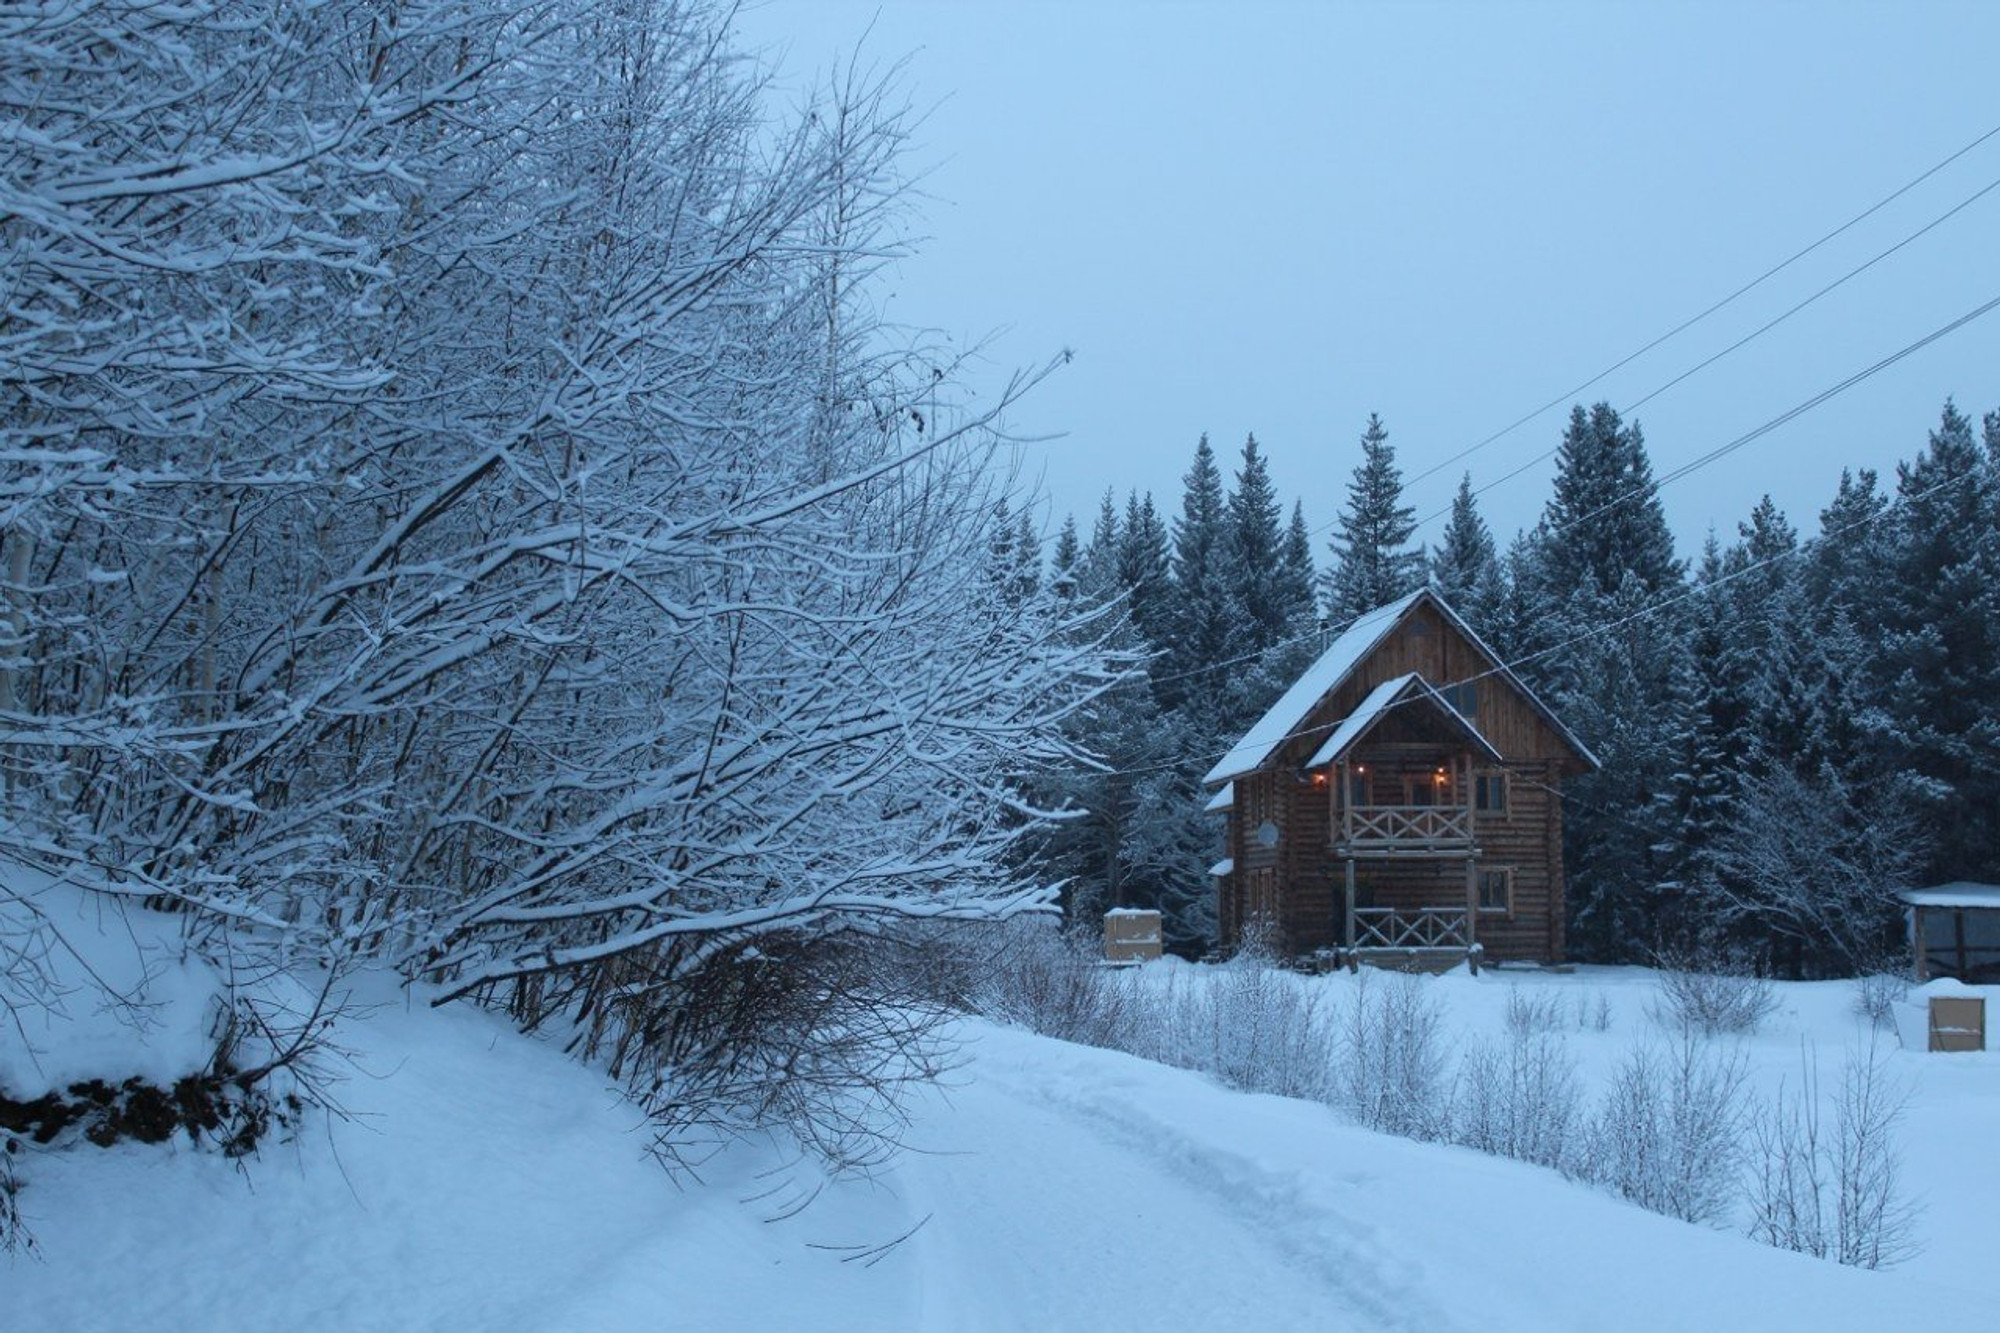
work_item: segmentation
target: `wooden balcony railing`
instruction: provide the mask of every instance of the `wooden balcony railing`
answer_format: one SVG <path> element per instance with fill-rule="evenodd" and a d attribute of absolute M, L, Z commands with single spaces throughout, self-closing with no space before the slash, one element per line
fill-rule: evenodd
<path fill-rule="evenodd" d="M 1470 949 L 1472 942 L 1467 909 L 1463 906 L 1438 906 L 1407 909 L 1383 907 L 1357 907 L 1353 909 L 1352 935 L 1356 949 Z"/>
<path fill-rule="evenodd" d="M 1353 806 L 1346 809 L 1337 841 L 1349 847 L 1383 849 L 1470 846 L 1473 840 L 1471 810 L 1456 806 Z"/>

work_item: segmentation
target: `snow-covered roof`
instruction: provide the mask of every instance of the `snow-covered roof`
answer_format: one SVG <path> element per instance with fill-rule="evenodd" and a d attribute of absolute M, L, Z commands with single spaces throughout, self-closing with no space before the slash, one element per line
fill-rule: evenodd
<path fill-rule="evenodd" d="M 1224 858 L 1210 867 L 1209 874 L 1215 877 L 1227 876 L 1233 873 L 1234 864 L 1232 858 Z"/>
<path fill-rule="evenodd" d="M 1203 807 L 1205 813 L 1212 813 L 1225 811 L 1233 807 L 1234 791 L 1233 782 L 1224 785 Z"/>
<path fill-rule="evenodd" d="M 2000 910 L 2000 885 L 1994 885 L 1960 881 L 1926 888 L 1903 891 L 1899 896 L 1904 903 L 1912 906 L 1935 907 L 1986 908 Z"/>
<path fill-rule="evenodd" d="M 1416 697 L 1428 697 L 1461 730 L 1496 762 L 1503 757 L 1473 724 L 1448 703 L 1436 690 L 1417 673 L 1409 673 L 1381 683 L 1344 719 L 1307 763 L 1307 767 L 1314 768 L 1333 762 L 1362 737 L 1389 709 Z"/>
<path fill-rule="evenodd" d="M 1161 913 L 1156 909 L 1128 908 L 1112 908 L 1104 914 L 1108 917 L 1128 918 L 1133 917 L 1158 917 Z"/>
<path fill-rule="evenodd" d="M 1210 785 L 1260 769 L 1292 734 L 1295 728 L 1327 694 L 1338 687 L 1387 635 L 1403 614 L 1424 595 L 1423 589 L 1357 618 L 1214 766 L 1203 780 Z"/>
<path fill-rule="evenodd" d="M 1351 624 L 1241 739 L 1210 770 L 1203 783 L 1214 784 L 1258 770 L 1268 762 L 1324 697 L 1339 687 L 1419 602 L 1428 599 L 1450 625 L 1496 665 L 1487 674 L 1500 676 L 1516 689 L 1582 759 L 1593 768 L 1602 766 L 1590 749 L 1506 666 L 1504 662 L 1441 597 L 1427 587 L 1365 614 Z"/>

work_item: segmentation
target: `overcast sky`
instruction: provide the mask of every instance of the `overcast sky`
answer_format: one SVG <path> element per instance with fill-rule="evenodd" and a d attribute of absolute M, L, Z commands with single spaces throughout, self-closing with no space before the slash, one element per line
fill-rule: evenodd
<path fill-rule="evenodd" d="M 1197 437 L 1205 431 L 1228 460 L 1254 430 L 1286 498 L 1301 496 L 1315 528 L 1333 522 L 1369 411 L 1379 411 L 1412 478 L 1623 358 L 2000 125 L 2000 4 L 1455 5 L 766 0 L 743 13 L 739 33 L 793 85 L 825 71 L 866 34 L 865 62 L 907 60 L 903 86 L 927 112 L 912 164 L 927 171 L 919 253 L 884 275 L 889 318 L 986 345 L 985 386 L 1067 347 L 1076 357 L 1011 418 L 1016 430 L 1064 436 L 1027 454 L 1054 507 L 1087 518 L 1103 488 L 1151 490 L 1171 508 Z M 2000 294 L 2000 188 L 1805 310 L 1638 409 L 1657 473 L 1706 453 Z M 1975 416 L 2000 406 L 1999 310 L 1663 492 L 1684 552 L 1713 524 L 1727 536 L 1765 490 L 1809 530 L 1844 466 L 1889 468 L 1919 447 L 1947 394 Z M 1581 394 L 1624 408 L 2000 179 L 1999 134 L 1804 260 Z M 1540 513 L 1551 465 L 1499 480 L 1558 441 L 1566 408 L 1555 408 L 1409 489 L 1421 517 L 1442 509 L 1466 469 L 1502 542 Z"/>

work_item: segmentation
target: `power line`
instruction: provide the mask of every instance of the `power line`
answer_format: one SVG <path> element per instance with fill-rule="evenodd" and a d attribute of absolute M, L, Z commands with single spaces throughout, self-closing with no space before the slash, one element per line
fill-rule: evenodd
<path fill-rule="evenodd" d="M 1628 414 L 1756 339 L 1845 284 L 1901 250 L 2000 187 L 2000 178 L 1996 178 L 1945 212 L 1731 344 L 1680 373 L 1624 407 L 1621 412 Z M 1559 445 L 1537 454 L 1526 462 L 1491 482 L 1474 490 L 1474 495 L 1485 494 L 1557 454 Z M 1425 515 L 1415 523 L 1420 528 L 1451 511 L 1449 505 Z"/>
<path fill-rule="evenodd" d="M 1635 488 L 1595 509 L 1550 529 L 1550 533 L 1561 533 L 1643 495 L 1657 492 L 1666 485 L 1693 473 L 1763 436 L 1931 344 L 2000 307 L 2000 296 L 1996 296 L 1957 318 L 1753 429 L 1646 484 Z"/>
<path fill-rule="evenodd" d="M 1967 143 L 1875 203 L 1686 320 L 1572 388 L 1528 412 L 1479 441 L 1410 478 L 1409 484 L 1420 482 L 1500 440 L 1547 411 L 1574 398 L 1642 356 L 1729 305 L 1884 208 L 2000 133 L 1999 124 Z"/>
<path fill-rule="evenodd" d="M 1657 602 L 1639 608 L 1618 619 L 1514 659 L 1496 661 L 1496 666 L 1453 684 L 1481 681 L 1496 675 L 1513 675 L 1517 668 L 1670 609 L 1779 562 L 1808 554 L 1813 548 L 1810 542 L 1753 562 L 1719 576 L 1688 586 Z M 1900 508 L 1981 474 L 1975 470 L 1950 477 L 1914 494 L 1899 496 L 1878 511 L 1820 533 L 1819 541 L 1864 527 L 1893 514 Z M 1219 752 L 1182 757 L 1174 761 L 1109 770 L 1094 770 L 1101 776 L 1133 777 L 1184 768 L 1189 761 L 1216 763 L 1247 748 L 1240 743 Z M 1290 730 L 1275 745 L 1328 733 L 1341 725 L 1337 722 Z M 1384 712 L 1416 701 L 1407 698 L 1385 706 Z M 2000 304 L 2000 297 L 1988 306 Z"/>
<path fill-rule="evenodd" d="M 2000 307 L 2000 295 L 1978 306 L 1720 446 L 1646 484 L 1633 489 L 1549 531 L 1560 533 L 1685 477 L 1760 438 Z M 1197 668 L 1150 678 L 1154 684 L 1206 675 L 1223 668 L 1256 660 L 1272 649 L 1303 643 L 1323 633 L 1317 629 L 1311 632 L 1280 639 L 1258 651 Z M 1343 630 L 1355 623 L 1352 619 L 1338 628 Z"/>

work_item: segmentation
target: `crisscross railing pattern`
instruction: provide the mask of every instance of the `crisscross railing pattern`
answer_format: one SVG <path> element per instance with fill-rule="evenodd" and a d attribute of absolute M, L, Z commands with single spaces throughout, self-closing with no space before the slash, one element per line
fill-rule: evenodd
<path fill-rule="evenodd" d="M 1442 949 L 1446 948 L 1467 949 L 1471 944 L 1467 909 L 1462 906 L 1434 906 L 1409 909 L 1386 907 L 1356 907 L 1353 912 L 1355 948 Z"/>
<path fill-rule="evenodd" d="M 1381 844 L 1470 842 L 1472 838 L 1470 812 L 1462 807 L 1414 806 L 1353 806 L 1347 811 L 1346 840 L 1355 844 Z"/>

